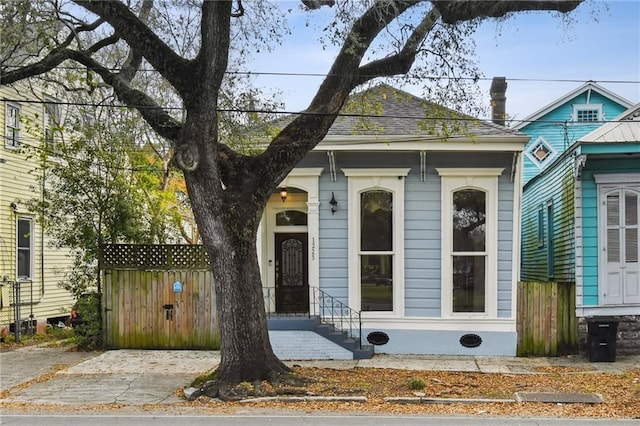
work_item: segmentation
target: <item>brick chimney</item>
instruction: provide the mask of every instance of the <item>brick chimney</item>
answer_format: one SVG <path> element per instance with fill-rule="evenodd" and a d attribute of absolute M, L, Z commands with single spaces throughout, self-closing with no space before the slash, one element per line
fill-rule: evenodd
<path fill-rule="evenodd" d="M 490 90 L 492 113 L 492 122 L 498 125 L 505 126 L 506 121 L 506 95 L 507 83 L 505 77 L 494 77 L 491 85 Z"/>

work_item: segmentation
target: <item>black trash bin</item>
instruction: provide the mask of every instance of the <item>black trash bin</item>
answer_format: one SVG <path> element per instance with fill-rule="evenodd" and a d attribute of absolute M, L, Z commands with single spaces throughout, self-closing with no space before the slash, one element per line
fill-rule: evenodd
<path fill-rule="evenodd" d="M 588 332 L 587 337 L 587 354 L 589 362 L 615 362 L 616 358 L 617 331 L 618 325 L 618 319 L 610 317 L 593 317 L 587 319 Z"/>

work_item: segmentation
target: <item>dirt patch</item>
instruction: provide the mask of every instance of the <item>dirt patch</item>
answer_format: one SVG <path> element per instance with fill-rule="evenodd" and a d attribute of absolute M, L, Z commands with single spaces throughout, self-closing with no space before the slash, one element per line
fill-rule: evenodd
<path fill-rule="evenodd" d="M 594 417 L 603 418 L 640 418 L 640 370 L 633 370 L 623 374 L 614 374 L 568 371 L 560 369 L 537 374 L 517 375 L 509 374 L 465 373 L 366 368 L 356 368 L 349 370 L 338 370 L 322 368 L 295 368 L 294 372 L 314 380 L 304 387 L 304 394 L 311 396 L 366 396 L 366 402 L 344 401 L 322 401 L 314 400 L 290 402 L 274 401 L 242 403 L 242 409 L 246 409 L 248 404 L 255 409 L 292 409 L 328 411 L 356 411 L 373 413 L 434 414 L 474 414 L 524 416 Z M 512 399 L 517 392 L 600 393 L 605 402 L 596 406 L 588 404 L 510 403 L 498 402 L 494 403 L 412 404 L 401 404 L 385 402 L 386 397 L 455 398 L 490 399 Z M 241 403 L 224 403 L 204 397 L 187 405 L 209 410 L 227 410 Z M 421 390 L 417 384 L 425 384 Z"/>

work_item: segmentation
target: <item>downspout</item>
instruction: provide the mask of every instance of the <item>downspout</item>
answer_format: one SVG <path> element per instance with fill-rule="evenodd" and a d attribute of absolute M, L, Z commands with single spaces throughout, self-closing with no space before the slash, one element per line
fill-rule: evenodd
<path fill-rule="evenodd" d="M 42 173 L 41 201 L 42 205 L 40 213 L 41 214 L 40 221 L 40 252 L 41 260 L 40 258 L 41 280 L 41 294 L 40 301 L 44 300 L 45 292 L 45 278 L 44 243 L 44 225 L 45 213 L 46 191 L 46 156 L 45 156 L 42 163 L 43 172 Z"/>

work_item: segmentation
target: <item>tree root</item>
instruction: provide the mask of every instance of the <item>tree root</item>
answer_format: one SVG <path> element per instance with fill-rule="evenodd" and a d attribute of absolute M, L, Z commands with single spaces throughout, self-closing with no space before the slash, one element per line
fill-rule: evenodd
<path fill-rule="evenodd" d="M 312 382 L 313 380 L 293 372 L 286 372 L 274 374 L 269 380 L 256 381 L 250 382 L 245 381 L 237 383 L 228 383 L 217 378 L 217 372 L 213 372 L 212 374 L 198 378 L 192 385 L 200 388 L 200 394 L 212 398 L 217 398 L 224 401 L 235 401 L 252 398 L 261 397 L 286 395 L 303 396 L 307 394 L 305 386 Z"/>

